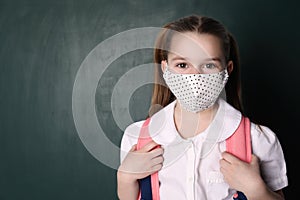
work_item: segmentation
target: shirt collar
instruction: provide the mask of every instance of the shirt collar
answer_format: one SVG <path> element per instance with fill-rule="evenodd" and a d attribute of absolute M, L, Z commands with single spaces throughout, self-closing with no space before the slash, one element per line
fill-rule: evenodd
<path fill-rule="evenodd" d="M 206 139 L 206 143 L 210 143 L 213 144 L 217 142 L 221 142 L 225 140 L 233 134 L 238 127 L 240 123 L 242 117 L 241 112 L 237 110 L 229 104 L 223 99 L 219 98 L 217 102 L 219 105 L 217 112 L 213 120 L 207 129 Z M 167 145 L 173 142 L 178 138 L 178 134 L 174 122 L 174 108 L 177 100 L 175 100 L 169 104 L 161 110 L 152 116 L 149 127 L 149 132 L 154 141 L 158 143 L 163 145 Z M 211 145 L 207 145 L 207 148 L 211 149 Z"/>

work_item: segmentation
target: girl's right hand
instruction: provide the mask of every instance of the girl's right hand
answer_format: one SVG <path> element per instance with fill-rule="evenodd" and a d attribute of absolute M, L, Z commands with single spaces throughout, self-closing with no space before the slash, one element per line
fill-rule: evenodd
<path fill-rule="evenodd" d="M 136 180 L 144 178 L 161 169 L 163 164 L 163 148 L 157 146 L 159 145 L 153 141 L 151 141 L 139 150 L 136 150 L 136 145 L 133 145 L 129 152 L 128 153 L 119 167 L 118 172 L 119 176 L 121 175 L 122 177 L 128 181 L 136 181 Z"/>

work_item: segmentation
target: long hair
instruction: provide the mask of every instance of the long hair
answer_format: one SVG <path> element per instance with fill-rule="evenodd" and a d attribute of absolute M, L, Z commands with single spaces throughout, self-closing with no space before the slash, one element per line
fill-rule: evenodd
<path fill-rule="evenodd" d="M 226 62 L 231 61 L 233 62 L 233 69 L 230 75 L 225 87 L 226 97 L 227 102 L 237 109 L 243 113 L 242 104 L 241 92 L 240 73 L 240 63 L 238 46 L 234 38 L 231 33 L 226 30 L 226 29 L 221 23 L 214 19 L 207 17 L 195 15 L 184 17 L 163 26 L 163 29 L 156 39 L 155 50 L 154 48 L 155 77 L 154 84 L 151 102 L 151 106 L 159 105 L 164 107 L 177 98 L 174 95 L 165 84 L 160 84 L 165 83 L 162 77 L 163 73 L 160 66 L 162 60 L 168 60 L 168 51 L 166 50 L 170 44 L 174 32 L 179 32 L 181 33 L 190 32 L 209 34 L 219 38 L 223 52 Z"/>

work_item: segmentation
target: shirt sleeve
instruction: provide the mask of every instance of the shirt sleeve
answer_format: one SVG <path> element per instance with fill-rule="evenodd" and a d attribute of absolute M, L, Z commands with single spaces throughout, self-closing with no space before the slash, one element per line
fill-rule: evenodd
<path fill-rule="evenodd" d="M 138 139 L 139 134 L 142 124 L 144 121 L 145 120 L 137 122 L 136 122 L 128 126 L 125 130 L 121 140 L 120 151 L 120 163 L 122 163 L 127 154 L 130 150 L 132 146 L 136 144 Z"/>
<path fill-rule="evenodd" d="M 260 125 L 252 124 L 251 129 L 251 137 L 253 154 L 259 157 L 260 163 L 260 167 L 262 176 L 266 184 L 274 191 L 279 190 L 287 186 L 288 182 L 286 164 L 283 151 L 280 143 L 275 133 L 269 128 L 265 126 Z"/>

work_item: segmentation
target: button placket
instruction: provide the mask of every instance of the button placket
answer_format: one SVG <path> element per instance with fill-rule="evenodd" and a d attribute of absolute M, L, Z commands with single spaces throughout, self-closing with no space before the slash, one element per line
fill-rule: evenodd
<path fill-rule="evenodd" d="M 195 188 L 194 180 L 194 176 L 195 158 L 195 150 L 193 142 L 191 142 L 189 147 L 187 151 L 187 156 L 188 160 L 187 165 L 187 175 L 186 173 L 187 181 L 187 195 L 189 200 L 194 200 L 194 186 Z"/>

